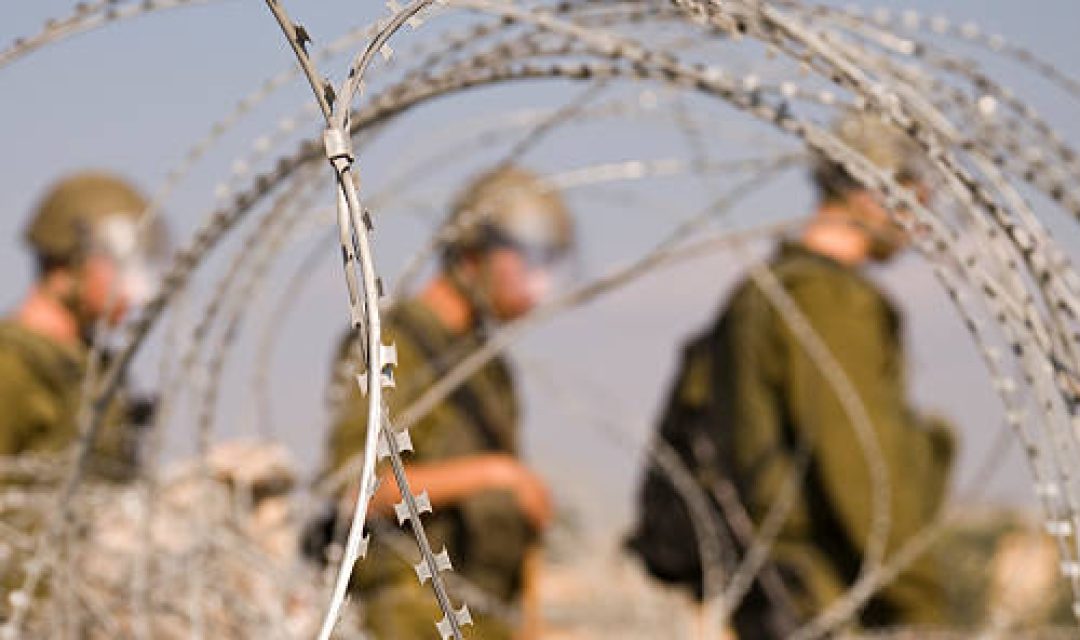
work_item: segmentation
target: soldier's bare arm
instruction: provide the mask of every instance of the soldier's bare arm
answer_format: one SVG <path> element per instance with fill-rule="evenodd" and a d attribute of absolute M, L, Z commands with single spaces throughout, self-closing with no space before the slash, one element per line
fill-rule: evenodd
<path fill-rule="evenodd" d="M 519 461 L 508 454 L 495 453 L 466 456 L 439 461 L 409 464 L 406 468 L 410 486 L 415 492 L 426 491 L 434 508 L 451 505 L 486 491 L 505 490 L 513 494 L 520 509 L 536 529 L 543 530 L 549 523 L 554 513 L 548 491 L 542 480 Z M 385 513 L 392 512 L 394 504 L 402 499 L 396 484 L 391 478 L 385 477 L 371 503 L 373 509 Z"/>

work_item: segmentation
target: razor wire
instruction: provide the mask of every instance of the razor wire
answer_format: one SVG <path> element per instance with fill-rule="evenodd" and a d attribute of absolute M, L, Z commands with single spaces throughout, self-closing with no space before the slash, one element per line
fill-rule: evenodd
<path fill-rule="evenodd" d="M 696 15 L 706 16 L 715 28 L 773 44 L 781 54 L 800 61 L 814 74 L 829 78 L 859 97 L 855 107 L 878 113 L 913 132 L 943 178 L 953 200 L 971 211 L 967 217 L 980 242 L 971 248 L 901 191 L 819 130 L 788 113 L 793 97 L 823 95 L 803 87 L 772 94 L 718 79 L 709 67 L 696 69 L 638 42 L 574 24 L 572 11 L 557 19 L 540 10 L 524 11 L 492 2 L 448 3 L 502 16 L 516 27 L 556 33 L 590 51 L 597 61 L 529 62 L 534 52 L 519 49 L 502 64 L 480 54 L 472 62 L 467 55 L 434 73 L 416 69 L 409 83 L 376 95 L 350 119 L 350 101 L 359 90 L 366 66 L 387 42 L 378 38 L 354 64 L 352 78 L 340 93 L 346 107 L 333 114 L 338 133 L 395 115 L 424 100 L 476 86 L 529 77 L 610 78 L 632 77 L 703 90 L 754 116 L 774 121 L 781 129 L 806 139 L 816 150 L 842 161 L 859 179 L 895 202 L 910 204 L 918 220 L 936 229 L 923 249 L 938 261 L 940 279 L 956 279 L 956 290 L 974 292 L 993 329 L 1001 333 L 1014 351 L 1006 357 L 1021 373 L 1022 384 L 1032 391 L 1041 415 L 1033 418 L 1046 444 L 1033 444 L 1029 450 L 1037 483 L 1049 492 L 1046 510 L 1052 522 L 1077 522 L 1076 476 L 1067 471 L 1078 450 L 1069 426 L 1073 393 L 1066 386 L 1076 376 L 1076 339 L 1068 333 L 1076 318 L 1075 275 L 1053 254 L 1049 264 L 1041 260 L 1043 252 L 1056 252 L 1053 239 L 1036 226 L 1038 219 L 1011 186 L 1009 175 L 1032 173 L 1024 168 L 996 173 L 993 146 L 1009 139 L 1010 131 L 988 131 L 988 138 L 974 141 L 989 146 L 962 148 L 962 160 L 945 149 L 959 147 L 940 124 L 947 121 L 927 105 L 916 102 L 892 70 L 874 65 L 873 74 L 886 73 L 893 84 L 879 84 L 851 61 L 863 50 L 814 37 L 813 28 L 782 12 L 790 6 L 801 7 L 801 3 L 679 3 Z M 217 241 L 262 195 L 281 185 L 299 166 L 321 160 L 317 144 L 305 143 L 298 154 L 285 157 L 278 167 L 257 178 L 217 212 L 210 226 L 179 259 L 167 283 L 175 291 Z M 352 321 L 368 335 L 369 391 L 379 380 L 382 345 L 378 345 L 377 288 L 372 264 L 361 255 L 364 303 L 355 282 L 350 280 Z M 366 224 L 351 183 L 351 150 L 333 141 L 346 155 L 338 168 L 338 189 L 344 190 L 341 230 L 359 234 L 359 254 L 365 253 Z M 129 360 L 172 293 L 157 298 L 147 317 L 131 330 Z M 414 3 L 385 23 L 387 37 L 426 5 Z M 1058 536 L 1065 560 L 1062 570 L 1068 575 L 1076 554 L 1075 534 Z M 111 367 L 96 397 L 106 399 L 126 361 Z M 302 54 L 304 34 L 294 26 L 285 32 Z M 311 83 L 324 107 L 330 107 L 324 83 Z M 581 55 L 582 50 L 554 48 L 555 56 Z M 1010 413 L 1009 424 L 1026 428 L 1026 419 Z M 456 620 L 453 609 L 440 598 L 448 621 Z M 1021 112 L 1017 122 L 1032 124 L 1033 113 Z M 1068 155 L 1067 146 L 1054 147 L 1060 160 Z M 367 394 L 373 405 L 378 403 L 379 391 Z M 1011 396 L 1016 383 L 1001 381 Z M 1050 182 L 1045 190 L 1052 194 L 1057 188 Z M 370 420 L 379 430 L 382 420 Z M 418 516 L 414 504 L 409 517 Z"/>
<path fill-rule="evenodd" d="M 926 32 L 971 43 L 986 51 L 1007 57 L 1039 73 L 1074 97 L 1080 97 L 1080 83 L 1071 75 L 1065 72 L 1027 48 L 1010 41 L 1003 35 L 989 32 L 975 21 L 967 20 L 960 22 L 952 20 L 941 14 L 925 15 L 914 9 L 892 10 L 882 7 L 871 11 L 869 17 L 859 7 L 852 5 L 838 9 L 821 5 L 809 8 L 812 12 L 875 24 L 881 27 L 913 33 Z"/>
<path fill-rule="evenodd" d="M 381 388 L 393 386 L 393 367 L 396 363 L 396 352 L 382 344 L 378 298 L 382 295 L 381 281 L 377 282 L 368 237 L 373 228 L 370 214 L 361 208 L 352 170 L 354 158 L 349 131 L 350 105 L 376 50 L 383 50 L 391 34 L 425 7 L 426 3 L 418 3 L 396 15 L 382 28 L 350 69 L 338 100 L 329 81 L 320 77 L 305 49 L 310 37 L 303 28 L 292 22 L 276 0 L 267 0 L 267 4 L 289 42 L 310 84 L 328 125 L 324 135 L 325 154 L 335 172 L 338 185 L 338 219 L 353 329 L 365 335 L 363 353 L 367 371 L 365 380 L 357 375 L 358 385 L 367 392 L 368 404 L 366 450 L 352 519 L 332 597 L 319 636 L 321 640 L 328 640 L 337 624 L 355 564 L 364 553 L 364 528 L 368 503 L 375 491 L 376 444 L 381 434 L 402 500 L 395 508 L 400 524 L 409 523 L 423 556 L 415 571 L 422 585 L 429 581 L 444 618 L 435 624 L 442 638 L 462 638 L 461 627 L 472 622 L 466 605 L 457 610 L 451 602 L 440 573 L 452 569 L 445 549 L 436 556 L 426 537 L 420 515 L 432 509 L 426 494 L 414 495 L 410 490 L 400 451 L 411 449 L 411 443 L 389 430 L 381 395 Z M 355 276 L 358 269 L 362 277 L 364 301 L 360 300 Z"/>
<path fill-rule="evenodd" d="M 723 213 L 743 195 L 767 182 L 771 175 L 767 172 L 764 177 L 758 177 L 744 183 L 703 211 L 687 219 L 642 259 L 575 290 L 496 333 L 483 346 L 450 361 L 456 363 L 444 377 L 436 381 L 423 381 L 420 386 L 432 383 L 431 387 L 400 412 L 393 429 L 403 431 L 415 427 L 422 417 L 480 367 L 507 347 L 523 331 L 563 311 L 592 301 L 651 272 L 652 268 L 680 254 L 676 244 L 714 216 Z M 650 454 L 690 504 L 696 539 L 705 563 L 706 593 L 719 595 L 723 572 L 723 553 L 714 541 L 720 537 L 720 529 L 703 494 L 678 456 L 661 442 L 656 442 Z M 359 455 L 346 462 L 339 469 L 321 482 L 316 492 L 333 494 L 356 471 Z M 739 240 L 742 236 L 726 234 L 709 245 L 714 249 L 718 243 L 728 245 Z M 782 158 L 774 164 L 774 171 L 790 166 L 791 160 Z M 776 226 L 767 226 L 766 231 L 775 232 Z M 351 357 L 343 359 L 345 363 L 353 361 Z"/>
<path fill-rule="evenodd" d="M 207 491 L 209 473 L 205 467 L 211 446 L 212 430 L 222 375 L 230 343 L 234 342 L 249 301 L 265 280 L 269 262 L 274 257 L 277 248 L 287 240 L 291 231 L 302 221 L 310 206 L 310 195 L 298 187 L 284 196 L 271 211 L 265 224 L 257 228 L 264 236 L 247 245 L 259 248 L 256 253 L 241 251 L 236 254 L 235 268 L 229 270 L 219 285 L 219 292 L 207 308 L 219 309 L 226 297 L 234 299 L 223 318 L 223 327 L 215 344 L 210 349 L 211 355 L 202 376 L 198 376 L 202 389 L 195 407 L 197 458 L 203 467 L 204 484 L 203 491 Z M 199 607 L 203 601 L 203 572 L 195 571 L 192 575 L 195 606 Z M 209 545 L 210 530 L 204 518 L 200 518 L 197 524 L 200 536 L 199 545 L 206 549 Z M 194 339 L 190 348 L 195 352 L 199 347 L 199 339 Z M 232 283 L 233 278 L 242 270 L 246 271 L 238 282 Z M 197 624 L 193 634 L 201 638 L 200 628 Z M 192 615 L 192 619 L 199 620 L 200 616 Z M 194 561 L 199 562 L 198 550 Z M 245 257 L 251 265 L 244 265 Z"/>
<path fill-rule="evenodd" d="M 7 48 L 0 50 L 0 69 L 7 66 L 36 51 L 76 35 L 144 15 L 170 9 L 210 3 L 215 0 L 141 0 L 137 2 L 133 0 L 97 0 L 89 2 L 80 2 L 76 4 L 72 13 L 66 16 L 48 19 L 40 31 L 30 36 L 17 38 Z"/>
<path fill-rule="evenodd" d="M 258 342 L 262 347 L 258 349 L 259 359 L 255 367 L 251 384 L 252 396 L 260 398 L 256 405 L 264 416 L 259 421 L 268 420 L 271 413 L 264 406 L 270 400 L 265 386 L 269 384 L 267 375 L 277 339 L 277 334 L 288 315 L 291 301 L 306 285 L 306 280 L 311 277 L 316 261 L 327 256 L 325 246 L 333 239 L 324 235 L 301 262 L 298 270 L 289 279 L 274 307 L 275 311 L 268 316 L 272 323 L 268 323 Z M 601 165 L 571 170 L 546 177 L 549 184 L 563 188 L 581 188 L 614 181 L 640 180 L 652 177 L 676 175 L 689 168 L 678 162 L 661 160 L 654 163 L 640 162 Z M 389 304 L 401 299 L 411 277 L 437 250 L 455 237 L 456 228 L 443 227 L 433 235 L 433 241 L 424 246 L 410 258 L 398 280 L 397 293 L 391 293 Z M 797 153 L 772 159 L 738 160 L 695 169 L 721 170 L 726 173 L 763 171 L 770 172 L 779 166 L 788 165 L 802 158 Z M 351 384 L 352 369 L 347 358 L 338 373 L 332 376 L 338 383 L 331 383 L 328 397 L 337 399 L 330 402 L 330 412 L 334 413 L 344 395 L 344 389 Z M 696 251 L 708 250 L 725 238 L 710 239 L 695 247 Z M 787 227 L 788 223 L 764 227 L 769 230 Z M 372 201 L 381 201 L 380 193 L 374 195 Z M 647 171 L 651 166 L 659 167 L 660 171 Z M 572 183 L 559 184 L 568 177 Z M 246 246 L 253 246 L 249 241 Z"/>

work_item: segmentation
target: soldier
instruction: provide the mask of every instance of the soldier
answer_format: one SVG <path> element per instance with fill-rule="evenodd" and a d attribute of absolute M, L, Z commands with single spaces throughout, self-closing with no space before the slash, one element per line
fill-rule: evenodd
<path fill-rule="evenodd" d="M 562 199 L 530 172 L 507 166 L 478 177 L 455 203 L 449 227 L 452 239 L 446 244 L 439 271 L 415 298 L 399 304 L 388 313 L 385 332 L 398 349 L 397 387 L 388 395 L 392 413 L 410 405 L 426 388 L 484 342 L 487 327 L 523 316 L 537 304 L 547 288 L 551 265 L 571 248 L 573 225 Z M 455 573 L 500 604 L 518 604 L 532 581 L 527 574 L 527 553 L 552 518 L 552 507 L 545 483 L 518 459 L 518 397 L 507 361 L 496 356 L 410 430 L 414 451 L 407 459 L 407 472 L 413 492 L 427 491 L 435 512 L 423 522 L 437 552 L 444 544 L 454 564 Z M 439 613 L 430 589 L 420 585 L 410 562 L 393 553 L 385 539 L 377 533 L 366 558 L 359 564 L 355 582 L 362 595 L 366 625 L 376 638 L 400 640 L 431 637 Z M 362 451 L 366 426 L 366 403 L 353 384 L 346 404 L 329 437 L 328 470 L 337 470 Z M 396 485 L 387 477 L 372 500 L 376 532 L 400 499 Z M 511 638 L 515 626 L 491 616 L 474 615 L 478 638 Z M 342 354 L 349 354 L 348 340 Z"/>
<path fill-rule="evenodd" d="M 77 439 L 79 398 L 88 362 L 88 346 L 95 326 L 100 322 L 113 326 L 120 322 L 128 310 L 146 296 L 154 281 L 150 259 L 164 248 L 164 229 L 158 224 L 147 225 L 148 234 L 139 234 L 138 222 L 148 202 L 127 182 L 106 173 L 86 172 L 69 176 L 53 185 L 41 201 L 25 232 L 25 240 L 36 258 L 37 280 L 11 315 L 0 321 L 0 456 L 52 460 L 70 449 Z M 126 397 L 110 405 L 101 435 L 94 444 L 88 469 L 95 480 L 128 481 L 135 472 L 136 450 L 133 426 L 148 421 L 150 403 Z M 57 480 L 33 466 L 6 465 L 0 473 L 0 490 L 47 489 Z M 6 548 L 0 558 L 0 571 L 5 577 L 0 589 L 8 589 L 21 583 L 20 554 Z M 3 522 L 23 531 L 35 531 L 39 523 L 32 511 L 3 509 Z M 7 603 L 6 596 L 0 604 L 0 618 Z"/>
<path fill-rule="evenodd" d="M 11 316 L 0 323 L 0 454 L 56 453 L 72 445 L 77 431 L 75 420 L 80 386 L 86 370 L 87 350 L 94 328 L 101 321 L 116 327 L 130 308 L 145 298 L 153 287 L 154 275 L 150 258 L 160 254 L 165 241 L 163 226 L 150 224 L 141 236 L 138 224 L 148 203 L 133 187 L 118 177 L 96 171 L 69 176 L 53 186 L 43 198 L 25 232 L 25 240 L 36 258 L 37 280 Z M 131 476 L 134 452 L 123 431 L 109 428 L 98 445 L 95 465 L 99 472 L 118 479 Z"/>
<path fill-rule="evenodd" d="M 751 522 L 750 537 L 798 478 L 796 497 L 772 548 L 771 561 L 734 617 L 740 638 L 780 638 L 833 603 L 859 576 L 872 530 L 875 484 L 851 415 L 819 363 L 760 285 L 748 279 L 738 286 L 714 326 L 694 342 L 667 413 L 661 434 L 696 472 L 698 479 L 723 477 L 734 490 Z M 842 370 L 868 414 L 881 454 L 888 485 L 886 558 L 936 516 L 945 496 L 953 449 L 951 434 L 943 423 L 920 416 L 906 399 L 901 317 L 895 305 L 861 272 L 870 264 L 889 261 L 909 240 L 874 193 L 862 187 L 842 167 L 819 157 L 812 170 L 819 196 L 818 209 L 797 240 L 782 242 L 768 269 Z M 944 596 L 934 558 L 925 554 L 875 595 L 859 614 L 859 623 L 868 628 L 901 625 L 935 625 L 943 622 Z M 873 117 L 848 115 L 835 126 L 838 137 L 926 200 L 927 187 L 918 149 L 909 138 Z M 683 578 L 665 567 L 685 568 L 661 540 L 663 526 L 657 519 L 663 493 L 654 467 L 646 479 L 644 517 L 631 547 L 639 551 L 654 575 L 673 582 Z M 746 527 L 725 503 L 723 482 L 704 482 L 738 548 L 747 549 Z M 704 416 L 696 433 L 677 416 Z"/>

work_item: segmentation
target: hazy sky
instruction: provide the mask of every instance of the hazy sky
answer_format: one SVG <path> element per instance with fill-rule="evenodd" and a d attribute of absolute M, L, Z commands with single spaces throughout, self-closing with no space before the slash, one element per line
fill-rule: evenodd
<path fill-rule="evenodd" d="M 6 142 L 0 184 L 0 305 L 9 309 L 25 289 L 31 266 L 19 243 L 19 230 L 44 186 L 65 170 L 100 165 L 129 175 L 150 191 L 214 121 L 263 80 L 294 63 L 262 1 L 233 0 L 170 11 L 70 39 L 0 70 L 0 140 Z M 594 510 L 588 521 L 617 527 L 627 520 L 638 465 L 633 446 L 648 434 L 673 365 L 676 343 L 709 319 L 742 269 L 732 256 L 718 256 L 659 273 L 595 305 L 567 315 L 531 334 L 516 350 L 527 401 L 526 454 L 553 483 L 563 504 L 580 512 Z M 1000 425 L 1000 412 L 968 339 L 923 264 L 912 257 L 881 276 L 909 313 L 913 391 L 923 403 L 955 418 L 965 441 L 960 482 L 969 477 Z M 276 431 L 308 469 L 316 458 L 326 429 L 322 398 L 330 352 L 347 317 L 337 255 L 332 247 L 302 297 L 293 304 L 271 369 Z M 628 210 L 572 193 L 571 200 L 582 221 L 581 273 L 595 273 L 634 257 L 674 221 L 694 210 L 685 182 L 660 180 L 649 186 L 650 210 Z M 1079 5 L 1075 0 L 931 2 L 881 2 L 974 21 L 1029 47 L 1062 68 L 1080 74 Z M 481 92 L 447 100 L 413 115 L 361 160 L 361 169 L 375 190 L 392 165 L 455 129 L 453 124 L 537 105 L 559 105 L 582 88 L 557 84 Z M 181 187 L 165 208 L 177 239 L 185 239 L 214 201 L 214 185 L 236 157 L 280 118 L 310 101 L 307 87 L 296 83 L 245 120 Z M 526 159 L 539 170 L 555 171 L 596 162 L 664 157 L 683 153 L 670 136 L 645 126 L 613 136 L 604 128 L 554 136 Z M 380 223 L 377 247 L 383 270 L 392 275 L 441 209 L 453 181 L 485 162 L 482 156 L 450 168 L 417 191 L 429 213 Z M 265 301 L 247 328 L 227 377 L 218 430 L 225 436 L 251 432 L 250 368 L 269 305 Z M 1080 143 L 1077 104 L 1014 65 L 994 62 L 992 71 L 1037 106 L 1073 144 Z M 381 2 L 287 2 L 320 45 L 385 11 Z M 736 221 L 799 215 L 809 209 L 809 190 L 795 173 L 780 188 L 747 202 Z M 0 22 L 0 44 L 34 33 L 47 17 L 65 14 L 74 3 L 38 0 L 8 4 Z M 1014 451 L 987 492 L 991 499 L 1029 502 L 1026 472 Z M 291 251 L 275 273 L 272 289 L 279 289 L 317 237 L 315 233 Z M 747 119 L 719 108 L 715 126 L 741 136 Z M 190 430 L 173 425 L 173 451 L 190 448 Z M 442 30 L 436 20 L 406 39 L 402 47 Z M 622 445 L 596 426 L 599 418 L 626 437 Z M 143 380 L 153 381 L 153 359 L 139 362 Z M 324 67 L 339 79 L 343 60 Z M 311 121 L 299 129 L 306 136 L 319 131 Z M 1067 247 L 1075 251 L 1077 238 L 1062 234 Z M 567 391 L 581 402 L 569 402 L 561 395 Z M 220 258 L 207 271 L 221 271 Z M 1069 229 L 1055 218 L 1054 229 Z"/>

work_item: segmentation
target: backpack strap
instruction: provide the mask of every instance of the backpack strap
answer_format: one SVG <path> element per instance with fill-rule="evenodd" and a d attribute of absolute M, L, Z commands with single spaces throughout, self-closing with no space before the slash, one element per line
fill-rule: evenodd
<path fill-rule="evenodd" d="M 476 427 L 488 450 L 497 451 L 506 451 L 498 430 L 483 407 L 483 403 L 467 380 L 448 396 L 448 400 L 464 413 Z M 405 335 L 418 349 L 431 366 L 434 372 L 435 381 L 448 373 L 451 368 L 451 363 L 447 362 L 444 354 L 430 340 L 426 332 L 405 312 L 396 317 L 395 328 Z"/>

